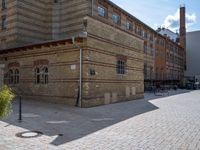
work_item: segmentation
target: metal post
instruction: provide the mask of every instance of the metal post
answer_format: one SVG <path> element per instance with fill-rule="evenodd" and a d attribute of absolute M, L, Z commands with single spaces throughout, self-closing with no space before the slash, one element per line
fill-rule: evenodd
<path fill-rule="evenodd" d="M 22 122 L 22 109 L 21 96 L 19 98 L 19 122 Z"/>
<path fill-rule="evenodd" d="M 80 74 L 79 78 L 80 76 L 79 83 L 80 81 L 79 86 L 79 97 L 80 107 L 82 107 L 82 48 L 80 48 Z"/>
<path fill-rule="evenodd" d="M 94 0 L 92 0 L 92 2 L 91 6 L 92 4 L 91 8 L 92 10 L 91 9 L 92 13 L 92 17 L 94 14 L 93 15 L 94 9 Z"/>

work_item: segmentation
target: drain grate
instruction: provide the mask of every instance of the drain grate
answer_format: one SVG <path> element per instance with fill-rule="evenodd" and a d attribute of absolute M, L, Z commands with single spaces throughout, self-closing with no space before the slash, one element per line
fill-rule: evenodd
<path fill-rule="evenodd" d="M 65 136 L 62 134 L 58 134 L 58 136 Z"/>
<path fill-rule="evenodd" d="M 43 133 L 39 131 L 24 131 L 26 132 L 21 132 L 16 134 L 17 137 L 24 138 L 35 138 L 40 136 L 44 134 Z"/>

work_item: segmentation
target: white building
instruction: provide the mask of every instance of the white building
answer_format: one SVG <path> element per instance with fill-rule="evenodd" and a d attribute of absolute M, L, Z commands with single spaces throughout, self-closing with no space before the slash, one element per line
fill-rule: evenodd
<path fill-rule="evenodd" d="M 199 42 L 200 36 L 200 31 L 196 31 L 192 32 L 188 32 L 186 38 L 187 36 L 186 45 L 187 49 L 186 47 L 187 56 L 186 58 L 187 64 L 187 70 L 185 72 L 185 76 L 188 77 L 194 78 L 197 81 L 195 82 L 200 82 L 200 68 L 199 64 L 200 60 L 200 40 Z"/>
<path fill-rule="evenodd" d="M 161 34 L 161 35 L 166 36 L 175 42 L 177 42 L 177 41 L 179 38 L 179 34 L 172 31 L 168 29 L 164 28 L 158 28 L 156 31 Z"/>

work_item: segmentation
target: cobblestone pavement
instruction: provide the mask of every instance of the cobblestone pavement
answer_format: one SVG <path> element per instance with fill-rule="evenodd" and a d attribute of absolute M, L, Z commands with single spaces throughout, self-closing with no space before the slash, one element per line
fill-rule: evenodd
<path fill-rule="evenodd" d="M 29 101 L 23 101 L 23 122 L 18 124 L 18 107 L 17 102 L 14 103 L 13 112 L 9 118 L 5 120 L 0 120 L 0 150 L 82 150 L 119 150 L 156 149 L 161 150 L 170 149 L 175 150 L 179 149 L 200 150 L 200 91 L 179 91 L 177 92 L 171 91 L 170 94 L 174 94 L 176 95 L 165 97 L 156 97 L 152 94 L 145 94 L 145 99 L 115 104 L 86 109 L 68 107 L 61 105 L 51 104 Z M 31 130 L 44 132 L 42 136 L 34 138 L 23 138 L 15 137 L 17 133 L 25 131 L 33 131 Z"/>

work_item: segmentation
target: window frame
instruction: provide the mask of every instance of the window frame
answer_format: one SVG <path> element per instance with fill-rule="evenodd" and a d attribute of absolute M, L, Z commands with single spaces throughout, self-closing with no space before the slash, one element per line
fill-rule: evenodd
<path fill-rule="evenodd" d="M 20 77 L 19 73 L 20 73 L 18 68 L 17 68 L 15 69 L 14 70 L 14 84 L 19 84 L 19 77 Z"/>
<path fill-rule="evenodd" d="M 121 25 L 121 16 L 117 13 L 114 12 L 112 15 L 112 19 L 113 23 L 118 24 L 116 25 Z"/>
<path fill-rule="evenodd" d="M 5 10 L 6 8 L 6 0 L 2 0 L 2 10 Z"/>
<path fill-rule="evenodd" d="M 39 67 L 35 67 L 34 72 L 35 70 L 34 74 L 35 72 L 35 84 L 40 84 L 41 83 L 40 74 L 40 68 Z"/>
<path fill-rule="evenodd" d="M 7 26 L 6 28 L 6 16 L 4 14 L 1 19 L 1 30 L 6 30 Z"/>
<path fill-rule="evenodd" d="M 46 67 L 43 67 L 43 73 L 42 71 L 43 80 L 43 84 L 48 84 L 49 80 L 49 71 L 48 67 L 44 66 Z"/>
<path fill-rule="evenodd" d="M 34 70 L 34 76 L 35 84 L 39 85 L 40 84 L 48 84 L 49 82 L 49 68 L 46 66 L 38 67 L 37 65 Z"/>
<path fill-rule="evenodd" d="M 9 69 L 9 84 L 13 84 L 14 82 L 14 74 L 12 69 Z"/>
<path fill-rule="evenodd" d="M 123 75 L 127 74 L 126 67 L 126 60 L 121 59 L 117 59 L 116 70 L 116 71 L 118 75 Z"/>
<path fill-rule="evenodd" d="M 127 19 L 126 24 L 126 29 L 130 31 L 133 31 L 133 27 L 134 27 L 132 22 Z"/>
<path fill-rule="evenodd" d="M 108 16 L 108 9 L 105 7 L 101 5 L 98 5 L 97 12 L 98 10 L 98 15 L 102 17 L 107 18 Z M 101 10 L 101 11 L 100 12 L 100 10 Z M 102 12 L 102 10 L 103 10 L 103 11 Z"/>

